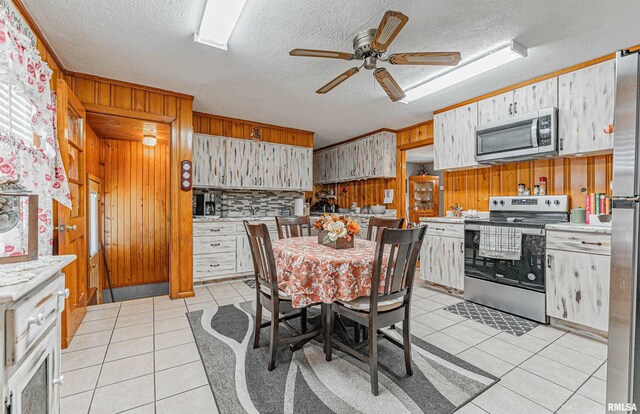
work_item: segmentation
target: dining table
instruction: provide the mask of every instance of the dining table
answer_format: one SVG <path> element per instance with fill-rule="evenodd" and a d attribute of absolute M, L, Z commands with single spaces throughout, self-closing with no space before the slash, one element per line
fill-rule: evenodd
<path fill-rule="evenodd" d="M 372 280 L 376 243 L 368 240 L 355 238 L 353 248 L 337 249 L 319 243 L 317 235 L 309 237 L 296 237 L 274 240 L 272 245 L 277 273 L 279 289 L 289 296 L 294 308 L 301 308 L 316 304 L 321 304 L 323 314 L 328 311 L 330 304 L 336 301 L 350 301 L 363 296 L 367 297 L 371 295 Z M 354 328 L 354 338 L 348 333 L 345 324 L 337 319 L 336 324 L 337 332 L 342 338 L 352 343 L 359 341 L 359 330 Z M 386 260 L 382 261 L 382 275 L 386 268 Z M 384 278 L 381 278 L 380 292 L 384 287 Z M 315 324 L 322 324 L 321 320 Z M 295 347 L 299 348 L 302 344 Z"/>

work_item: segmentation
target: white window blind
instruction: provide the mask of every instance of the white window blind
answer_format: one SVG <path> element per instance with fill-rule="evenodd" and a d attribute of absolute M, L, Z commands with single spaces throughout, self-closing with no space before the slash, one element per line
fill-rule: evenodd
<path fill-rule="evenodd" d="M 12 133 L 15 137 L 20 138 L 28 142 L 33 142 L 33 130 L 31 124 L 33 110 L 33 106 L 28 99 L 17 92 L 6 83 L 0 83 L 0 127 Z"/>

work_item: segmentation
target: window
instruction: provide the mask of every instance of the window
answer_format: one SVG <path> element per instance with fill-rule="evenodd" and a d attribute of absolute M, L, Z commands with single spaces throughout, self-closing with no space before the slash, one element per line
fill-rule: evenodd
<path fill-rule="evenodd" d="M 33 111 L 33 106 L 29 100 L 6 83 L 0 83 L 0 128 L 11 132 L 14 137 L 22 139 L 26 142 L 32 143 L 34 139 L 33 129 L 31 124 Z"/>
<path fill-rule="evenodd" d="M 90 203 L 89 214 L 90 218 L 89 229 L 89 244 L 90 256 L 93 257 L 98 251 L 98 194 L 95 192 L 90 192 Z"/>

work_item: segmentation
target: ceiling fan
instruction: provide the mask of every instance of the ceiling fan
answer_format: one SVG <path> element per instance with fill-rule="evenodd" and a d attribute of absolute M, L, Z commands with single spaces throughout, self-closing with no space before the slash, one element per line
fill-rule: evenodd
<path fill-rule="evenodd" d="M 300 56 L 348 60 L 363 60 L 362 65 L 351 68 L 329 82 L 315 92 L 319 94 L 327 93 L 346 80 L 357 73 L 362 67 L 372 71 L 375 78 L 393 102 L 399 101 L 405 97 L 403 90 L 385 68 L 377 67 L 377 61 L 387 62 L 394 65 L 428 65 L 455 66 L 461 61 L 460 52 L 424 52 L 396 53 L 386 56 L 387 49 L 408 21 L 408 17 L 400 12 L 390 10 L 385 13 L 378 28 L 366 30 L 357 33 L 353 40 L 354 53 L 306 49 L 293 49 L 288 53 L 292 56 Z"/>

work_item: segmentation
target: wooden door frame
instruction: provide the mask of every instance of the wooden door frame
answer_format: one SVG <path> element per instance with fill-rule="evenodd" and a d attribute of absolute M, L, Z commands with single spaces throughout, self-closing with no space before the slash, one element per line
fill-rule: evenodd
<path fill-rule="evenodd" d="M 191 117 L 191 111 L 184 108 L 178 107 L 178 116 L 172 116 L 149 113 L 140 111 L 120 109 L 96 104 L 88 104 L 84 106 L 88 113 L 92 113 L 130 118 L 159 123 L 166 123 L 170 125 L 169 151 L 169 174 L 170 178 L 169 191 L 169 238 L 168 242 L 169 252 L 169 296 L 174 299 L 194 296 L 192 273 L 192 202 L 191 191 L 182 191 L 180 184 L 181 168 L 180 163 L 184 160 L 192 161 L 192 150 L 191 143 L 193 132 L 190 127 L 188 140 L 181 139 L 179 127 L 186 122 L 178 118 L 187 115 Z M 192 119 L 189 119 L 188 125 L 192 125 Z M 188 267 L 188 271 L 185 271 L 184 267 Z"/>
<path fill-rule="evenodd" d="M 411 142 L 397 146 L 396 157 L 396 195 L 397 199 L 396 208 L 398 218 L 404 218 L 406 223 L 408 222 L 406 201 L 407 187 L 406 158 L 406 151 L 412 149 L 432 145 L 434 144 L 433 136 L 423 140 Z"/>
<path fill-rule="evenodd" d="M 103 240 L 103 227 L 104 219 L 103 214 L 104 210 L 102 205 L 103 201 L 103 188 L 102 179 L 92 174 L 87 173 L 87 189 L 86 193 L 87 207 L 87 216 L 86 225 L 87 231 L 89 231 L 90 225 L 90 218 L 89 214 L 90 210 L 90 198 L 91 190 L 90 185 L 92 181 L 98 185 L 98 233 L 98 250 L 97 254 L 100 268 L 99 271 L 97 297 L 97 304 L 102 304 L 102 291 L 104 272 L 103 259 L 101 249 L 101 244 Z M 87 279 L 90 275 L 90 258 L 91 260 L 89 242 L 87 242 Z"/>

